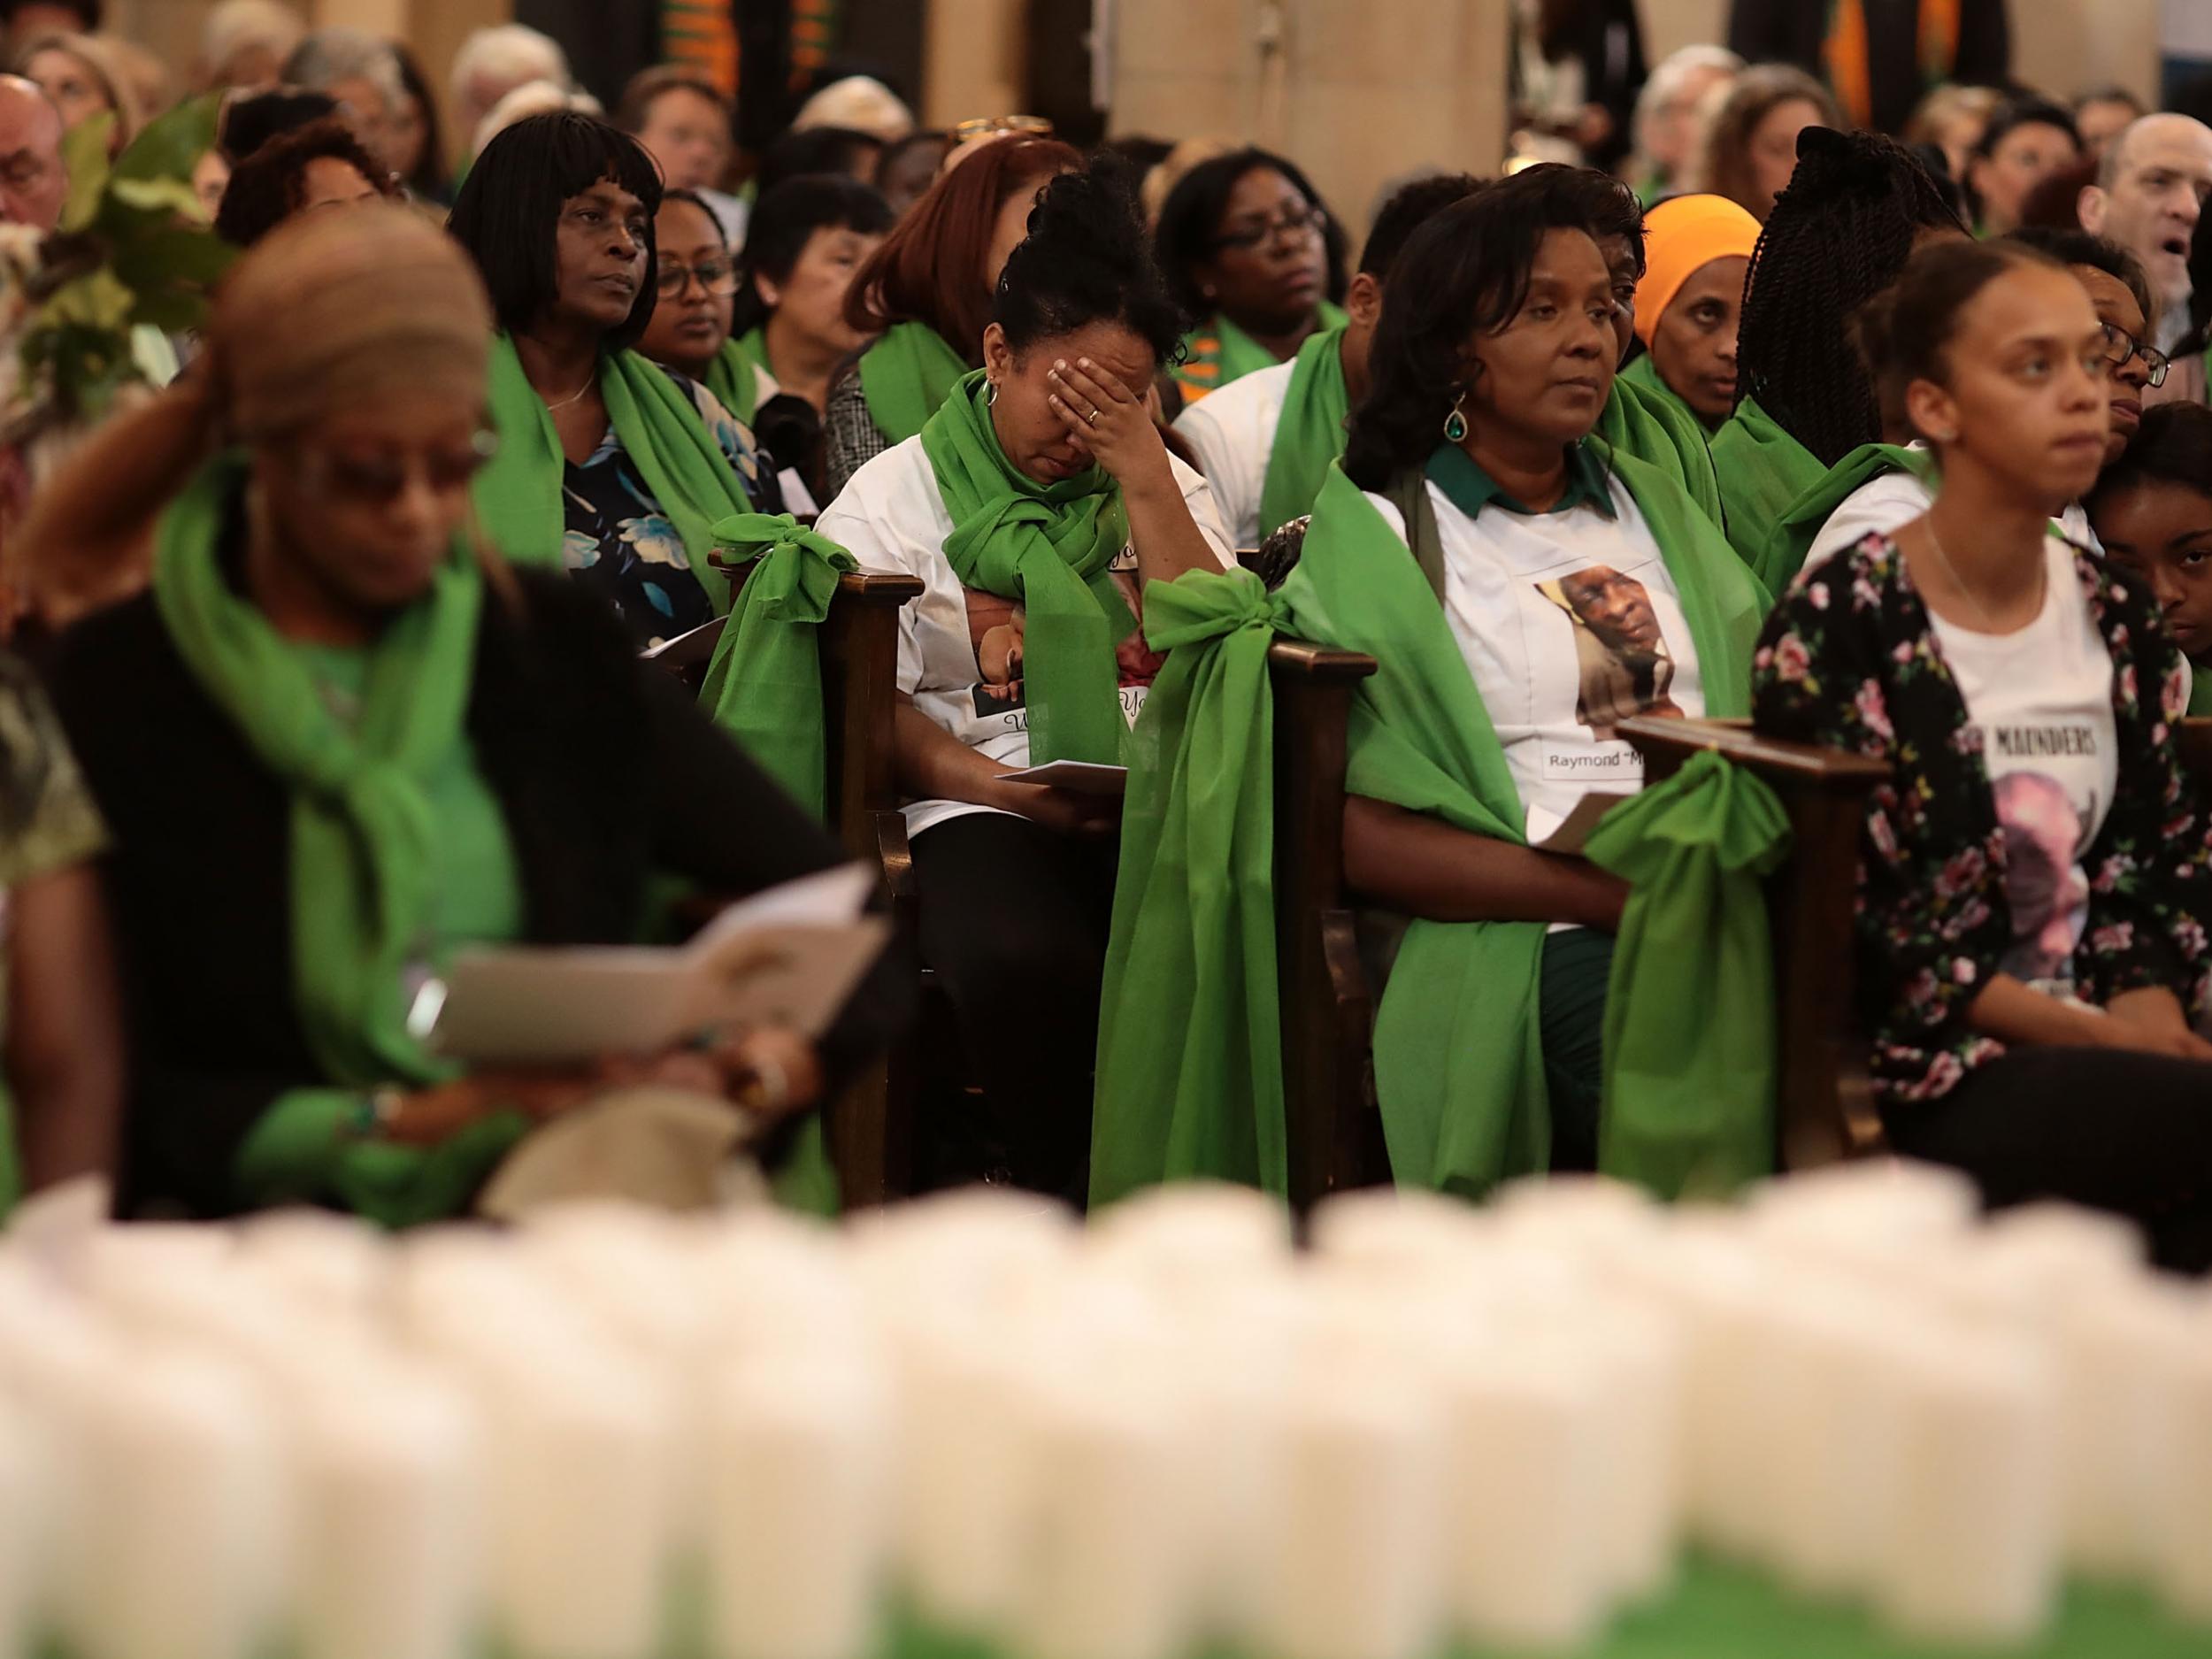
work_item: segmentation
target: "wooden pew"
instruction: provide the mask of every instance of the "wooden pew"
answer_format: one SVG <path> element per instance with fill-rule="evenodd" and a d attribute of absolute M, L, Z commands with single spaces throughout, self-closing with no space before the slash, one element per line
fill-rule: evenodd
<path fill-rule="evenodd" d="M 1270 653 L 1276 702 L 1278 943 L 1291 1204 L 1302 1214 L 1327 1194 L 1390 1179 L 1373 1080 L 1371 1037 L 1374 996 L 1359 958 L 1342 863 L 1346 729 L 1353 689 L 1376 668 L 1371 658 L 1283 640 Z M 1793 853 L 1770 886 L 1777 964 L 1780 1089 L 1778 1129 L 1779 1167 L 1803 1168 L 1879 1150 L 1882 1136 L 1867 1084 L 1863 1050 L 1852 1031 L 1853 909 L 1858 835 L 1869 794 L 1889 775 L 1887 765 L 1840 753 L 1763 740 L 1740 725 L 1643 717 L 1624 723 L 1622 732 L 1645 757 L 1648 781 L 1662 781 L 1700 749 L 1715 749 L 1765 780 L 1781 798 L 1796 835 Z"/>

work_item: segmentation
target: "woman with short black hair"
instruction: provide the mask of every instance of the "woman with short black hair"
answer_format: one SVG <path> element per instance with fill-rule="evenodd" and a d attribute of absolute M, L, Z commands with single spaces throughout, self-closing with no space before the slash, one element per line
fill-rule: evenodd
<path fill-rule="evenodd" d="M 1187 402 L 1248 373 L 1292 358 L 1309 334 L 1343 324 L 1348 239 L 1304 173 L 1281 156 L 1251 147 L 1202 162 L 1179 179 L 1161 209 L 1155 237 L 1159 262 L 1186 313 L 1202 319 L 1185 339 L 1183 357 L 1171 371 Z"/>
<path fill-rule="evenodd" d="M 703 626 L 729 607 L 729 580 L 710 566 L 713 525 L 732 514 L 780 508 L 775 480 L 760 464 L 750 434 L 703 387 L 632 351 L 656 309 L 657 277 L 654 219 L 663 196 L 657 170 L 636 141 L 590 116 L 562 111 L 526 119 L 500 134 L 475 160 L 449 224 L 483 273 L 499 325 L 489 379 L 499 454 L 477 479 L 475 501 L 486 528 L 511 558 L 531 563 L 561 562 L 613 603 L 641 647 Z"/>
<path fill-rule="evenodd" d="M 764 372 L 778 388 L 823 411 L 834 369 L 867 341 L 847 320 L 846 299 L 855 277 L 894 225 L 892 210 L 873 188 L 840 174 L 794 177 L 760 197 L 754 206 L 740 270 L 731 331 L 738 351 Z"/>

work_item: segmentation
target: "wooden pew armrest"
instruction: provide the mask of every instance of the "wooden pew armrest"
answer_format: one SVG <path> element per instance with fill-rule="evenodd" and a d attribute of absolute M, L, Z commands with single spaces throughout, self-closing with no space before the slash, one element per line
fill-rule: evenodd
<path fill-rule="evenodd" d="M 1341 685 L 1354 683 L 1377 672 L 1378 664 L 1372 657 L 1286 637 L 1279 639 L 1269 648 L 1270 670 L 1279 681 L 1322 685 Z"/>
<path fill-rule="evenodd" d="M 882 606 L 895 610 L 923 594 L 924 585 L 918 578 L 903 573 L 864 569 L 841 574 L 838 583 L 839 600 L 870 607 Z"/>
<path fill-rule="evenodd" d="M 1847 795 L 1863 795 L 1890 777 L 1889 764 L 1839 750 L 1767 738 L 1753 731 L 1747 722 L 1678 718 L 1642 715 L 1621 721 L 1618 730 L 1645 757 L 1647 782 L 1663 781 L 1696 753 L 1710 749 L 1761 777 L 1778 791 L 1788 793 L 1809 790 Z"/>

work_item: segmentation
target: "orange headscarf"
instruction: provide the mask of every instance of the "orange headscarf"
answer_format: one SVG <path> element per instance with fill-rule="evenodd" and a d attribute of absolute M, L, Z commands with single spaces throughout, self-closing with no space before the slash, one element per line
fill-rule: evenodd
<path fill-rule="evenodd" d="M 1634 330 L 1648 349 L 1659 322 L 1682 286 L 1699 270 L 1715 259 L 1753 253 L 1762 231 L 1758 221 L 1744 208 L 1720 195 L 1693 195 L 1665 200 L 1649 212 L 1646 221 L 1646 271 L 1636 290 Z"/>

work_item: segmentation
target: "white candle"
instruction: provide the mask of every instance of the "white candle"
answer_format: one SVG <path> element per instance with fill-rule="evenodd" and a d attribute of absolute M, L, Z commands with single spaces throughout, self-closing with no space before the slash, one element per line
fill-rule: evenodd
<path fill-rule="evenodd" d="M 2055 1440 L 2055 1393 L 2048 1366 L 2032 1347 L 2012 1342 L 1955 1338 L 1916 1348 L 1901 1369 L 1899 1473 L 1878 1596 L 1878 1610 L 1901 1634 L 1917 1640 L 1979 1646 L 2025 1642 L 2045 1625 L 2057 1590 L 2059 1560 Z"/>
<path fill-rule="evenodd" d="M 0 1410 L 0 1659 L 19 1659 L 26 1653 L 35 1604 L 34 1575 L 37 1565 L 33 1517 L 42 1499 L 28 1424 L 11 1404 Z"/>
<path fill-rule="evenodd" d="M 2173 1356 L 2170 1382 L 2174 1433 L 2167 1450 L 2169 1479 L 2159 1523 L 2155 1567 L 2157 1583 L 2169 1605 L 2182 1617 L 2212 1625 L 2212 1302 L 2199 1308 L 2193 1326 Z"/>
<path fill-rule="evenodd" d="M 761 1360 L 730 1367 L 711 1392 L 708 1434 L 706 1555 L 716 1654 L 722 1659 L 861 1659 L 874 1637 L 888 1532 L 887 1406 L 879 1382 L 851 1363 Z"/>
<path fill-rule="evenodd" d="M 296 1627 L 300 1659 L 465 1659 L 476 1641 L 481 1544 L 477 1433 L 464 1398 L 453 1386 L 391 1368 L 304 1403 L 296 1428 Z"/>
<path fill-rule="evenodd" d="M 230 1659 L 258 1651 L 271 1632 L 273 1611 L 266 1566 L 276 1541 L 277 1459 L 267 1414 L 242 1376 L 228 1366 L 195 1356 L 157 1352 L 141 1357 L 104 1386 L 84 1418 L 83 1548 L 96 1576 L 96 1591 L 72 1608 L 74 1637 L 86 1659 Z"/>

